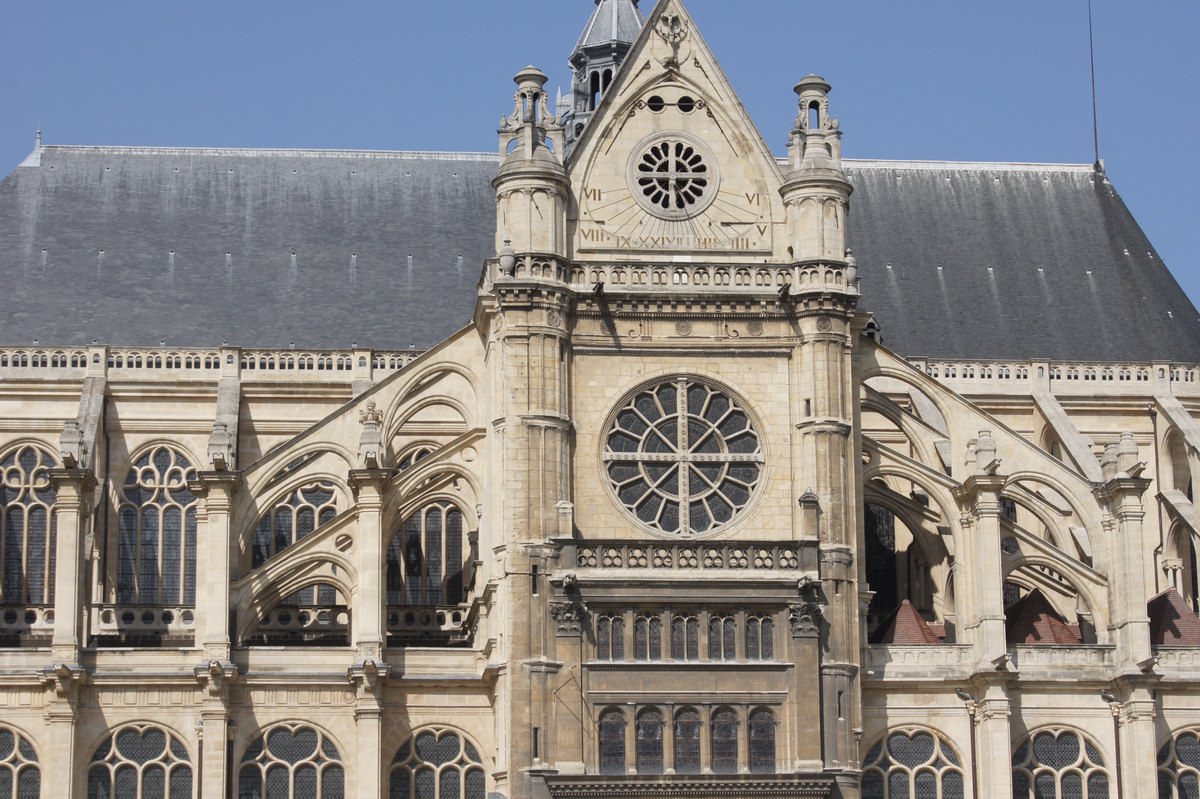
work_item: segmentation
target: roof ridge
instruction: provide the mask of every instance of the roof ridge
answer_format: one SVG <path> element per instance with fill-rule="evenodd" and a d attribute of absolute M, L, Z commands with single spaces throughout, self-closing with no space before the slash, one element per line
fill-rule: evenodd
<path fill-rule="evenodd" d="M 844 158 L 843 163 L 846 168 L 874 168 L 937 169 L 953 168 L 962 169 L 1012 171 L 1042 171 L 1046 170 L 1095 172 L 1095 166 L 1090 164 L 990 161 L 959 161 L 860 159 Z"/>
<path fill-rule="evenodd" d="M 354 157 L 378 159 L 493 162 L 499 160 L 499 153 L 477 152 L 362 150 L 336 149 L 183 147 L 119 146 L 90 145 L 43 145 L 42 154 L 53 152 L 68 153 L 126 155 L 240 156 L 334 158 Z"/>

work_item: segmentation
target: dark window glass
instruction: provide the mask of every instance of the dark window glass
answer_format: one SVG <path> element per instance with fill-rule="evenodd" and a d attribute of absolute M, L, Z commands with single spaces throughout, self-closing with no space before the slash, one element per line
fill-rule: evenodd
<path fill-rule="evenodd" d="M 663 770 L 663 735 L 664 727 L 662 714 L 656 710 L 645 710 L 638 715 L 636 729 L 637 733 L 636 744 L 637 768 L 638 774 L 661 774 Z"/>
<path fill-rule="evenodd" d="M 485 782 L 478 750 L 456 731 L 440 729 L 421 730 L 408 742 L 402 745 L 393 759 L 389 776 L 389 799 L 485 799 Z"/>
<path fill-rule="evenodd" d="M 625 765 L 625 720 L 622 711 L 611 709 L 603 712 L 600 717 L 599 724 L 599 755 L 600 773 L 605 774 L 624 774 L 626 770 Z"/>
<path fill-rule="evenodd" d="M 185 745 L 175 737 L 156 727 L 143 725 L 130 725 L 120 729 L 103 741 L 93 755 L 88 773 L 87 799 L 161 799 L 191 799 L 193 787 L 193 775 Z"/>
<path fill-rule="evenodd" d="M 676 715 L 674 731 L 674 759 L 676 772 L 682 774 L 698 774 L 701 770 L 701 759 L 700 748 L 701 726 L 700 716 L 697 711 L 690 709 L 680 710 Z"/>
<path fill-rule="evenodd" d="M 442 606 L 459 604 L 464 601 L 463 571 L 464 567 L 464 517 L 458 509 L 448 503 L 440 502 L 415 513 L 406 520 L 389 544 L 386 557 L 386 580 L 388 605 Z"/>
<path fill-rule="evenodd" d="M 727 708 L 722 708 L 713 713 L 711 725 L 712 769 L 715 774 L 733 774 L 738 772 L 738 723 L 735 713 Z"/>
<path fill-rule="evenodd" d="M 183 455 L 166 447 L 160 447 L 138 458 L 122 486 L 122 503 L 118 511 L 118 574 L 117 597 L 119 603 L 158 605 L 194 605 L 196 572 L 195 553 L 195 496 L 187 486 L 187 482 L 195 477 L 196 471 Z"/>
<path fill-rule="evenodd" d="M 770 774 L 775 772 L 775 719 L 773 713 L 765 709 L 758 709 L 751 712 L 749 719 L 750 772 L 758 774 Z"/>

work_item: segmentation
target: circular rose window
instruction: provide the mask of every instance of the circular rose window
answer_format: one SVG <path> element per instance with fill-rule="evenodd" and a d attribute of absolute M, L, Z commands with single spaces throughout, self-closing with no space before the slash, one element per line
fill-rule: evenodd
<path fill-rule="evenodd" d="M 629 190 L 642 208 L 660 218 L 677 220 L 690 218 L 704 211 L 714 201 L 719 185 L 719 177 L 715 157 L 701 141 L 682 133 L 666 133 L 653 136 L 637 147 L 629 162 L 628 173 Z"/>
<path fill-rule="evenodd" d="M 745 409 L 725 391 L 695 379 L 682 377 L 646 386 L 626 401 L 615 413 L 605 436 L 602 460 L 617 502 L 641 524 L 666 534 L 695 535 L 713 532 L 733 521 L 749 503 L 761 479 L 764 459 L 761 438 Z"/>

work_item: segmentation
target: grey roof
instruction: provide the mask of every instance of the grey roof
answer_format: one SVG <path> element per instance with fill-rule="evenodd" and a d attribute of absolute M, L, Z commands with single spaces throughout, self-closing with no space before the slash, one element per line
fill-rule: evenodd
<path fill-rule="evenodd" d="M 0 344 L 86 344 L 95 339 L 114 345 L 212 346 L 222 343 L 268 347 L 348 347 L 355 344 L 383 349 L 428 348 L 469 322 L 482 259 L 494 253 L 494 192 L 490 184 L 497 170 L 497 156 L 489 154 L 121 148 L 46 146 L 0 182 L 0 271 L 6 287 L 0 299 Z"/>
<path fill-rule="evenodd" d="M 630 44 L 636 40 L 644 23 L 644 16 L 638 6 L 638 0 L 596 0 L 596 6 L 573 52 L 576 53 L 586 48 L 600 47 L 615 42 Z"/>
<path fill-rule="evenodd" d="M 1109 181 L 1092 166 L 1015 164 L 849 161 L 844 166 L 854 188 L 848 232 L 863 281 L 861 308 L 875 312 L 886 346 L 904 355 L 970 359 L 993 358 L 1112 361 L 1170 360 L 1200 363 L 1200 316 L 1153 248 Z"/>
<path fill-rule="evenodd" d="M 0 345 L 104 343 L 121 346 L 215 346 L 223 342 L 250 347 L 430 347 L 470 321 L 481 262 L 494 252 L 495 202 L 491 183 L 500 159 L 491 154 L 115 148 L 46 146 L 0 183 Z M 1155 359 L 1200 362 L 1200 318 L 1109 183 L 1089 166 L 846 161 L 853 185 L 850 232 L 863 279 L 862 308 L 876 313 L 887 346 L 906 356 L 1114 361 Z"/>

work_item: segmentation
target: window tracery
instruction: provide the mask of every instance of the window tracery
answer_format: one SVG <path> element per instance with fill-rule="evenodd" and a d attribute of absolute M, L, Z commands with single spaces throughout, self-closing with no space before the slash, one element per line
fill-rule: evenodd
<path fill-rule="evenodd" d="M 897 731 L 889 734 L 870 749 L 865 759 L 862 785 L 864 799 L 961 799 L 964 795 L 964 778 L 959 757 L 948 742 L 926 731 Z"/>
<path fill-rule="evenodd" d="M 257 568 L 292 545 L 302 540 L 317 529 L 335 518 L 337 514 L 335 486 L 327 482 L 315 482 L 298 489 L 276 503 L 274 507 L 261 517 L 254 532 L 252 550 L 252 568 Z"/>
<path fill-rule="evenodd" d="M 53 507 L 56 500 L 56 491 L 49 479 L 49 470 L 57 464 L 50 455 L 32 446 L 24 446 L 10 453 L 0 461 L 0 557 L 3 563 L 3 576 L 0 582 L 0 600 L 3 604 L 20 605 L 52 604 L 54 597 L 56 527 Z"/>
<path fill-rule="evenodd" d="M 672 619 L 672 659 L 678 661 L 693 661 L 699 659 L 699 621 L 695 615 L 675 615 Z"/>
<path fill-rule="evenodd" d="M 41 775 L 36 754 L 30 742 L 22 735 L 8 728 L 0 728 L 0 799 L 40 799 Z"/>
<path fill-rule="evenodd" d="M 139 458 L 128 474 L 121 491 L 121 503 L 118 512 L 117 602 L 124 604 L 158 605 L 163 604 L 195 605 L 196 584 L 196 497 L 188 487 L 188 481 L 195 478 L 196 470 L 183 455 L 167 447 L 157 447 Z"/>
<path fill-rule="evenodd" d="M 464 600 L 463 568 L 464 564 L 464 517 L 462 512 L 449 502 L 441 501 L 432 504 L 408 517 L 391 541 L 386 555 L 387 602 L 389 606 L 438 606 L 457 605 Z"/>
<path fill-rule="evenodd" d="M 345 777 L 344 766 L 335 743 L 316 729 L 300 724 L 280 724 L 267 731 L 248 748 L 242 758 L 238 778 L 238 799 L 273 799 L 278 796 L 293 799 L 343 799 L 345 792 Z"/>
<path fill-rule="evenodd" d="M 748 506 L 760 481 L 764 459 L 760 436 L 746 411 L 729 393 L 695 379 L 681 377 L 651 385 L 634 394 L 616 413 L 609 426 L 602 458 L 616 500 L 635 520 L 651 529 L 670 534 L 690 535 L 714 532 L 729 523 Z"/>
<path fill-rule="evenodd" d="M 1163 744 L 1158 753 L 1158 799 L 1188 799 L 1192 797 L 1200 797 L 1200 735 L 1195 731 L 1186 731 Z"/>
<path fill-rule="evenodd" d="M 1036 799 L 1043 796 L 1072 796 L 1081 799 L 1107 799 L 1109 795 L 1109 778 L 1100 752 L 1091 742 L 1073 730 L 1051 729 L 1036 733 L 1019 746 L 1013 756 L 1013 799 Z"/>
<path fill-rule="evenodd" d="M 746 646 L 746 656 L 748 660 L 757 660 L 768 661 L 774 659 L 773 646 L 774 625 L 772 617 L 757 615 L 747 618 L 745 634 Z"/>
<path fill-rule="evenodd" d="M 660 616 L 656 615 L 643 614 L 635 617 L 634 628 L 634 639 L 635 659 L 641 661 L 657 661 L 662 659 L 662 621 Z"/>
<path fill-rule="evenodd" d="M 723 615 L 712 615 L 709 619 L 709 659 L 717 661 L 723 660 L 731 661 L 736 659 L 736 640 L 737 624 L 733 616 Z"/>
<path fill-rule="evenodd" d="M 472 743 L 455 731 L 439 729 L 426 729 L 418 732 L 399 749 L 392 762 L 389 775 L 389 799 L 486 799 L 486 781 L 480 753 Z"/>
<path fill-rule="evenodd" d="M 193 773 L 186 747 L 177 737 L 153 725 L 132 724 L 124 726 L 108 737 L 98 746 L 91 760 L 87 775 L 87 799 L 191 799 L 193 790 Z"/>
<path fill-rule="evenodd" d="M 602 615 L 597 617 L 596 630 L 597 659 L 608 661 L 618 661 L 624 659 L 624 618 L 620 615 Z"/>

